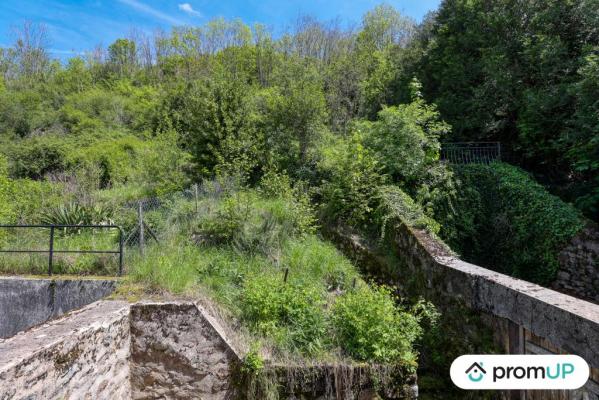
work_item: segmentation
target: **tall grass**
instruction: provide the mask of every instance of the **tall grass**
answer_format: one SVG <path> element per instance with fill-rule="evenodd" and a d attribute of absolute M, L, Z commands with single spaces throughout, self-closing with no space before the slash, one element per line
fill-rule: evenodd
<path fill-rule="evenodd" d="M 79 230 L 56 230 L 54 241 L 54 250 L 58 252 L 53 255 L 53 273 L 60 274 L 89 275 L 116 275 L 118 271 L 118 254 L 88 254 L 60 253 L 60 251 L 118 251 L 119 246 L 118 237 L 119 233 L 115 230 L 95 230 L 83 228 Z M 3 250 L 31 250 L 44 251 L 44 253 L 0 253 L 0 274 L 46 274 L 48 270 L 48 254 L 50 238 L 49 229 L 45 228 L 13 228 L 3 236 L 0 246 Z"/>
<path fill-rule="evenodd" d="M 168 228 L 159 243 L 147 248 L 145 258 L 136 253 L 129 260 L 128 279 L 132 284 L 140 285 L 150 292 L 167 292 L 185 296 L 207 295 L 223 307 L 262 341 L 272 344 L 274 355 L 288 357 L 333 358 L 352 355 L 363 361 L 404 362 L 414 365 L 414 354 L 410 347 L 421 332 L 418 326 L 418 318 L 406 310 L 400 312 L 393 307 L 395 301 L 388 292 L 374 290 L 362 280 L 355 266 L 332 245 L 320 239 L 315 232 L 311 216 L 306 214 L 307 208 L 290 195 L 266 197 L 253 190 L 243 190 L 221 198 L 207 198 L 202 200 L 192 218 L 175 218 L 189 207 L 183 202 L 179 202 L 165 224 Z M 362 304 L 358 301 L 346 302 L 345 313 L 332 318 L 331 311 L 338 300 L 354 293 L 371 293 L 377 300 Z M 351 331 L 354 326 L 371 326 L 379 335 L 365 335 L 363 331 Z M 404 348 L 400 353 L 389 348 L 400 340 Z M 370 315 L 383 316 L 381 322 L 373 321 Z M 387 307 L 382 310 L 370 309 L 384 303 Z M 347 337 L 358 337 L 358 344 Z M 390 334 L 395 340 L 387 340 Z"/>

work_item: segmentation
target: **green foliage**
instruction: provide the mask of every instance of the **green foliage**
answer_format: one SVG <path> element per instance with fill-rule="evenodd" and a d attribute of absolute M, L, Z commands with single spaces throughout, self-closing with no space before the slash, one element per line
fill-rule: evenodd
<path fill-rule="evenodd" d="M 513 160 L 551 183 L 552 190 L 568 201 L 573 202 L 590 217 L 597 217 L 597 168 L 591 166 L 597 158 L 596 136 L 599 119 L 596 100 L 598 95 L 596 60 L 599 37 L 597 33 L 597 0 L 586 0 L 531 2 L 468 0 L 444 1 L 431 20 L 427 33 L 414 45 L 421 54 L 412 68 L 423 83 L 426 98 L 437 104 L 442 115 L 453 127 L 452 139 L 458 141 L 501 141 L 503 149 L 509 150 Z"/>
<path fill-rule="evenodd" d="M 412 102 L 394 107 L 386 107 L 378 113 L 378 120 L 371 122 L 359 122 L 356 127 L 365 137 L 364 142 L 379 163 L 396 184 L 415 199 L 423 208 L 426 215 L 431 218 L 438 217 L 442 218 L 452 211 L 455 193 L 452 174 L 444 164 L 439 163 L 440 139 L 449 133 L 450 126 L 442 120 L 434 105 L 429 105 L 424 101 L 420 92 L 421 86 L 417 80 L 411 80 Z M 438 231 L 438 227 L 433 227 L 434 223 L 430 222 L 426 224 L 433 231 Z M 398 198 L 401 204 L 406 204 Z"/>
<path fill-rule="evenodd" d="M 455 218 L 448 221 L 442 221 L 444 228 L 441 232 L 455 250 L 462 252 L 465 258 L 515 276 L 542 284 L 548 284 L 554 279 L 558 266 L 558 253 L 583 226 L 584 222 L 577 210 L 549 193 L 526 173 L 520 169 L 506 164 L 498 163 L 489 165 L 470 165 L 459 167 L 457 171 L 460 182 L 458 189 L 459 197 Z"/>
<path fill-rule="evenodd" d="M 113 210 L 107 206 L 95 205 L 83 205 L 76 203 L 69 203 L 54 208 L 50 208 L 42 212 L 40 220 L 41 224 L 54 225 L 107 225 L 112 224 Z"/>
<path fill-rule="evenodd" d="M 10 137 L 23 137 L 33 133 L 41 134 L 49 131 L 56 122 L 58 118 L 56 111 L 52 107 L 51 99 L 39 90 L 25 89 L 17 91 L 11 90 L 0 91 L 0 135 L 4 134 Z"/>
<path fill-rule="evenodd" d="M 406 47 L 410 42 L 415 29 L 415 22 L 404 16 L 390 5 L 386 4 L 381 4 L 369 11 L 363 16 L 362 27 L 356 38 L 356 56 L 351 58 L 352 62 L 359 71 L 359 81 L 355 83 L 359 88 L 359 99 L 360 115 L 374 120 L 378 112 L 386 105 L 394 104 L 394 83 L 399 72 L 400 64 L 396 61 L 396 57 L 404 52 Z"/>
<path fill-rule="evenodd" d="M 428 169 L 439 160 L 439 154 L 440 146 L 439 139 L 450 131 L 449 126 L 441 120 L 435 106 L 427 105 L 419 94 L 419 83 L 414 80 L 413 85 L 415 94 L 412 102 L 394 107 L 387 107 L 378 113 L 378 119 L 374 122 L 365 122 L 358 125 L 358 129 L 365 134 L 365 144 L 374 151 L 380 164 L 385 167 L 385 171 L 397 180 L 410 183 L 422 180 Z"/>
<path fill-rule="evenodd" d="M 16 223 L 35 223 L 39 222 L 40 215 L 46 207 L 50 207 L 59 204 L 63 197 L 62 193 L 63 189 L 61 185 L 57 185 L 41 181 L 33 181 L 29 179 L 20 179 L 14 180 L 9 178 L 8 173 L 8 166 L 5 158 L 0 154 L 0 221 L 5 224 Z"/>
<path fill-rule="evenodd" d="M 375 198 L 378 186 L 384 183 L 386 178 L 382 173 L 381 168 L 371 151 L 364 147 L 361 136 L 356 133 L 350 138 L 344 141 L 329 152 L 325 149 L 320 167 L 323 171 L 325 179 L 321 185 L 322 209 L 325 218 L 333 220 L 342 220 L 351 225 L 362 227 L 366 225 L 372 212 L 375 208 Z"/>
<path fill-rule="evenodd" d="M 264 361 L 259 352 L 260 346 L 258 342 L 252 346 L 245 356 L 242 361 L 241 368 L 241 373 L 244 374 L 255 377 L 259 375 L 264 369 Z"/>
<path fill-rule="evenodd" d="M 303 182 L 297 182 L 295 186 L 292 186 L 290 178 L 286 174 L 278 173 L 272 170 L 268 170 L 262 177 L 259 186 L 258 190 L 261 195 L 267 198 L 272 198 L 286 201 L 289 212 L 293 217 L 293 223 L 297 226 L 296 231 L 302 234 L 315 232 L 317 219 L 316 220 L 315 211 L 308 194 L 307 189 Z"/>
<path fill-rule="evenodd" d="M 277 342 L 305 354 L 315 354 L 322 350 L 326 336 L 326 322 L 323 310 L 324 304 L 324 299 L 321 292 L 309 287 L 295 285 L 291 283 L 284 283 L 282 273 L 280 276 L 270 277 L 259 276 L 246 280 L 241 297 L 242 318 L 252 329 L 260 334 L 273 338 Z"/>
<path fill-rule="evenodd" d="M 365 286 L 353 291 L 349 291 L 338 298 L 333 305 L 332 314 L 332 321 L 337 337 L 344 350 L 354 358 L 358 360 L 372 360 L 384 363 L 404 362 L 416 366 L 416 354 L 411 345 L 423 334 L 417 318 L 412 314 L 399 310 L 396 306 L 390 289 L 383 287 L 370 288 Z"/>
<path fill-rule="evenodd" d="M 274 148 L 269 149 L 275 162 L 280 168 L 291 170 L 305 164 L 308 160 L 312 149 L 322 130 L 327 111 L 325 98 L 321 82 L 316 70 L 312 67 L 303 65 L 301 60 L 290 60 L 277 77 L 278 86 L 269 89 L 262 92 L 260 102 L 263 108 L 264 119 L 263 124 L 271 136 L 267 137 L 267 143 Z"/>
<path fill-rule="evenodd" d="M 382 186 L 378 188 L 378 206 L 376 212 L 376 216 L 377 226 L 379 226 L 382 234 L 384 235 L 386 226 L 389 220 L 399 220 L 409 226 L 427 230 L 434 234 L 438 233 L 440 228 L 440 224 L 425 214 L 421 206 L 416 203 L 413 199 L 399 188 L 395 186 Z"/>
<path fill-rule="evenodd" d="M 181 143 L 193 156 L 198 169 L 198 175 L 206 177 L 218 172 L 222 174 L 240 174 L 247 177 L 258 164 L 263 147 L 260 134 L 257 130 L 255 104 L 251 100 L 252 88 L 240 81 L 226 75 L 216 75 L 213 80 L 202 80 L 194 81 L 185 86 L 178 85 L 169 92 L 163 103 L 158 129 L 162 131 L 174 129 L 179 134 Z"/>
<path fill-rule="evenodd" d="M 209 244 L 227 244 L 232 245 L 238 250 L 252 254 L 257 253 L 277 258 L 281 248 L 290 237 L 305 235 L 314 231 L 314 220 L 309 203 L 296 200 L 292 197 L 281 197 L 265 201 L 252 192 L 239 192 L 224 199 L 215 213 L 202 219 L 199 227 L 200 241 Z"/>
<path fill-rule="evenodd" d="M 576 206 L 584 212 L 599 221 L 599 104 L 597 100 L 599 93 L 599 45 L 585 57 L 584 62 L 578 71 L 580 79 L 572 88 L 577 106 L 568 134 L 561 138 L 562 143 L 568 146 L 567 157 L 573 167 L 577 181 L 571 190 L 575 195 L 568 197 L 574 199 Z"/>
<path fill-rule="evenodd" d="M 132 73 L 136 63 L 136 43 L 127 39 L 117 39 L 114 43 L 109 46 L 108 50 L 109 64 L 113 71 L 120 76 L 127 75 Z"/>
<path fill-rule="evenodd" d="M 6 159 L 0 154 L 0 221 L 11 221 L 13 218 L 13 214 L 14 212 L 9 201 L 12 187 L 12 185 L 7 176 L 8 170 Z"/>
<path fill-rule="evenodd" d="M 5 146 L 3 153 L 11 158 L 9 162 L 11 176 L 21 178 L 41 179 L 46 175 L 64 170 L 67 166 L 66 156 L 71 150 L 69 143 L 55 136 L 44 136 L 40 137 L 35 137 L 18 142 L 14 142 Z"/>

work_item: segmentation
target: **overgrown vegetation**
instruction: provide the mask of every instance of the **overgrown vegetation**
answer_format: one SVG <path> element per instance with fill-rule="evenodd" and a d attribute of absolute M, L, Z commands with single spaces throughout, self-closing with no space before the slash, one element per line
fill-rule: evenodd
<path fill-rule="evenodd" d="M 400 306 L 389 290 L 364 282 L 355 267 L 330 244 L 324 242 L 314 234 L 314 220 L 305 219 L 312 214 L 298 190 L 290 187 L 288 179 L 278 174 L 268 173 L 259 191 L 243 189 L 217 197 L 208 196 L 200 201 L 198 214 L 181 224 L 170 219 L 171 230 L 164 242 L 150 247 L 148 256 L 130 262 L 129 279 L 132 284 L 141 283 L 152 290 L 167 290 L 174 293 L 191 295 L 198 290 L 223 305 L 255 336 L 271 346 L 277 356 L 310 357 L 317 359 L 348 357 L 358 361 L 404 364 L 415 368 L 417 353 L 412 346 L 422 333 L 419 323 L 421 313 Z M 173 209 L 168 215 L 177 215 Z"/>
<path fill-rule="evenodd" d="M 456 212 L 451 219 L 441 221 L 441 234 L 453 248 L 469 260 L 530 281 L 547 284 L 554 280 L 558 267 L 558 255 L 560 251 L 584 225 L 580 212 L 549 193 L 521 169 L 502 163 L 496 163 L 489 165 L 466 165 L 456 169 L 459 182 Z"/>
<path fill-rule="evenodd" d="M 501 141 L 504 153 L 509 159 L 532 172 L 562 198 L 573 203 L 589 217 L 599 219 L 599 108 L 599 70 L 598 66 L 599 46 L 599 4 L 597 0 L 547 1 L 543 2 L 502 0 L 490 2 L 482 0 L 448 0 L 442 2 L 438 10 L 430 13 L 420 26 L 417 40 L 412 43 L 409 61 L 402 67 L 418 77 L 423 84 L 423 93 L 426 99 L 437 104 L 442 115 L 453 127 L 451 139 L 457 141 Z"/>
<path fill-rule="evenodd" d="M 421 333 L 421 313 L 392 296 L 389 290 L 362 282 L 354 266 L 318 236 L 319 225 L 347 225 L 379 241 L 388 221 L 397 219 L 440 236 L 469 260 L 545 285 L 551 281 L 557 268 L 557 251 L 583 226 L 580 212 L 596 220 L 599 201 L 599 148 L 597 0 L 533 2 L 446 0 L 419 25 L 388 5 L 380 5 L 365 14 L 358 30 L 345 29 L 339 24 L 301 16 L 291 30 L 275 38 L 265 26 L 218 19 L 197 27 L 176 27 L 171 31 L 118 39 L 107 48 L 61 63 L 48 57 L 45 27 L 28 23 L 17 30 L 14 46 L 0 49 L 0 222 L 10 223 L 120 224 L 129 235 L 139 226 L 133 201 L 156 196 L 161 206 L 145 210 L 145 223 L 160 235 L 160 243 L 147 247 L 145 255 L 128 251 L 129 283 L 179 295 L 206 292 L 276 353 L 319 358 L 339 356 L 375 362 L 416 363 L 414 344 Z M 509 160 L 526 168 L 574 207 L 549 194 L 524 171 L 505 164 L 452 168 L 439 160 L 442 141 L 500 140 Z M 83 274 L 115 273 L 114 259 L 67 255 L 58 257 L 54 271 Z M 70 249 L 113 249 L 119 238 L 78 229 L 60 231 L 57 238 Z M 47 267 L 44 255 L 0 258 L 1 273 L 42 273 Z M 21 236 L 0 229 L 0 245 L 29 247 L 47 243 L 45 232 Z M 202 182 L 214 189 L 195 203 L 181 194 L 180 190 Z M 261 369 L 257 350 L 245 366 L 253 371 Z"/>

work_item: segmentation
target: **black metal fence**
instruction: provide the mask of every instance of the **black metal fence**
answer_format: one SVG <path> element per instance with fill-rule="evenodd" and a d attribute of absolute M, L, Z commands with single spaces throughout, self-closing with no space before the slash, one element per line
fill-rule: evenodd
<path fill-rule="evenodd" d="M 453 164 L 467 164 L 471 163 L 486 164 L 501 161 L 501 144 L 498 142 L 452 142 L 450 143 L 443 143 L 441 149 L 441 159 Z"/>
<path fill-rule="evenodd" d="M 49 229 L 49 245 L 47 250 L 31 249 L 0 249 L 0 253 L 48 253 L 48 275 L 52 276 L 53 270 L 53 264 L 54 254 L 118 254 L 119 260 L 118 276 L 122 276 L 123 270 L 124 246 L 124 234 L 122 228 L 116 225 L 0 225 L 0 229 Z M 118 230 L 119 234 L 119 247 L 118 251 L 104 250 L 54 250 L 55 234 L 57 229 L 109 229 Z"/>

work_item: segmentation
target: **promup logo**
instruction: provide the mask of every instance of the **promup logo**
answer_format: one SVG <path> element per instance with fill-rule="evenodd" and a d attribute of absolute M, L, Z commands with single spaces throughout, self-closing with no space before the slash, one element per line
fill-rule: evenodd
<path fill-rule="evenodd" d="M 463 389 L 577 389 L 585 384 L 589 376 L 589 366 L 581 357 L 573 355 L 467 355 L 459 357 L 453 362 L 450 372 L 452 381 L 459 387 Z"/>
<path fill-rule="evenodd" d="M 483 378 L 486 373 L 482 366 L 482 363 L 474 362 L 464 373 L 468 374 L 468 378 L 473 382 L 480 382 Z"/>

